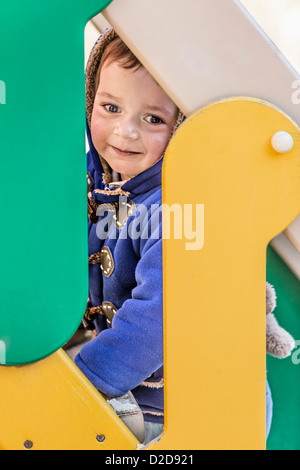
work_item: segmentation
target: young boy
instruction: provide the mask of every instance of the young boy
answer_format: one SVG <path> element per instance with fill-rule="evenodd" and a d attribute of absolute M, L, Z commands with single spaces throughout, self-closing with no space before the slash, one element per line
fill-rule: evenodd
<path fill-rule="evenodd" d="M 83 347 L 75 360 L 77 365 L 97 389 L 109 397 L 119 397 L 131 390 L 143 412 L 145 422 L 146 442 L 162 432 L 164 418 L 163 387 L 163 299 L 162 276 L 162 237 L 161 218 L 151 209 L 161 206 L 161 172 L 163 155 L 174 131 L 183 119 L 182 113 L 111 28 L 98 40 L 91 54 L 86 70 L 87 108 L 87 131 L 90 147 L 88 155 L 89 209 L 90 214 L 89 233 L 89 302 L 85 317 L 93 322 L 97 336 Z"/>
<path fill-rule="evenodd" d="M 90 148 L 88 156 L 89 212 L 89 261 L 90 265 L 89 278 L 90 293 L 88 306 L 85 317 L 88 322 L 93 322 L 97 336 L 83 347 L 75 360 L 77 365 L 97 389 L 109 397 L 118 397 L 132 391 L 144 415 L 146 436 L 145 444 L 162 432 L 164 419 L 163 368 L 163 298 L 162 275 L 162 234 L 161 219 L 158 214 L 161 203 L 161 172 L 163 156 L 171 137 L 184 118 L 176 106 L 111 28 L 98 40 L 91 54 L 86 71 L 87 131 Z M 272 401 L 267 384 L 267 435 L 269 432 L 272 415 Z"/>

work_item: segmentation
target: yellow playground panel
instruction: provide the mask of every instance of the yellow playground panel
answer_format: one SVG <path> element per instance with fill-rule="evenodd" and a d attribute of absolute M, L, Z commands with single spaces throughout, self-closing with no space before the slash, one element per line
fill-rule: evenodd
<path fill-rule="evenodd" d="M 161 438 L 147 447 L 142 446 L 62 350 L 31 364 L 0 368 L 1 395 L 0 406 L 1 425 L 0 449 L 37 449 L 128 450 L 265 449 L 265 383 L 266 379 L 265 310 L 266 249 L 271 240 L 288 227 L 298 217 L 300 206 L 300 112 L 290 101 L 290 85 L 298 76 L 271 44 L 238 2 L 230 0 L 211 0 L 207 2 L 160 0 L 114 0 L 103 10 L 103 18 L 110 23 L 188 117 L 173 138 L 165 156 L 163 183 L 163 203 L 171 207 L 180 206 L 183 214 L 191 208 L 194 214 L 201 214 L 201 225 L 193 232 L 184 229 L 182 239 L 164 238 L 165 398 L 165 428 Z M 299 248 L 299 232 L 294 224 L 288 231 L 295 247 Z M 226 50 L 232 49 L 235 62 L 226 64 Z M 138 18 L 141 24 L 138 31 L 134 26 Z M 163 227 L 168 230 L 166 216 Z M 157 26 L 153 35 L 152 24 Z M 247 50 L 247 60 L 242 60 Z"/>

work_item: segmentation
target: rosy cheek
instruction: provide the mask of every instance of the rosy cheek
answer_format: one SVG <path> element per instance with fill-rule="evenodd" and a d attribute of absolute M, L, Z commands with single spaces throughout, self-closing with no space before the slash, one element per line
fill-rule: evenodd
<path fill-rule="evenodd" d="M 92 139 L 96 147 L 100 147 L 101 148 L 105 142 L 108 132 L 107 126 L 106 124 L 106 120 L 96 115 L 92 115 L 91 129 Z"/>
<path fill-rule="evenodd" d="M 156 136 L 155 140 L 149 140 L 149 153 L 151 152 L 152 155 L 157 157 L 158 158 L 162 155 L 168 143 L 169 139 L 169 133 L 165 132 L 167 133 L 160 135 Z"/>

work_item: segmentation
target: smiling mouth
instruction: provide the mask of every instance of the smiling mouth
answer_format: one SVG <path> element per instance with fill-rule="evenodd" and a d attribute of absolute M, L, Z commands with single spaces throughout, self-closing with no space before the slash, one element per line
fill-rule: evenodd
<path fill-rule="evenodd" d="M 111 147 L 118 155 L 125 156 L 139 155 L 140 153 L 141 152 L 136 152 L 128 150 L 122 150 L 118 148 L 111 145 Z"/>

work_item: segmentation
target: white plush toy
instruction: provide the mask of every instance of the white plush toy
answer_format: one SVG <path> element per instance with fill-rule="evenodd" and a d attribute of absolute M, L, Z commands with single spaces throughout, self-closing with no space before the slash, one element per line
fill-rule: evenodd
<path fill-rule="evenodd" d="M 267 282 L 266 287 L 266 335 L 267 353 L 277 358 L 284 359 L 291 355 L 292 352 L 295 347 L 295 341 L 293 337 L 284 329 L 279 325 L 273 313 L 276 307 L 276 293 L 274 288 L 271 284 Z"/>

